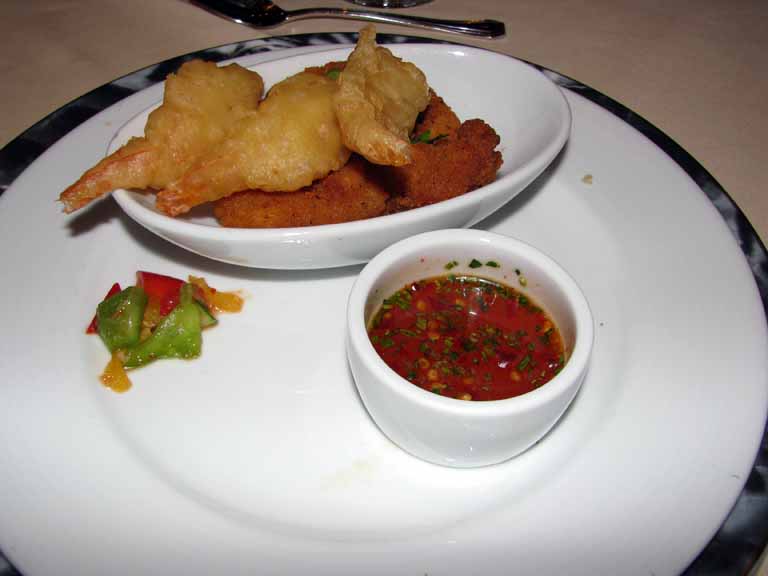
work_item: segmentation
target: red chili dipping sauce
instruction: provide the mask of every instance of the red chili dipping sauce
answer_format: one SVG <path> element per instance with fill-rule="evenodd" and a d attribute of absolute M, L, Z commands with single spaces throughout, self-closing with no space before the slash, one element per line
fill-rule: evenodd
<path fill-rule="evenodd" d="M 422 280 L 409 284 L 385 300 L 373 319 L 368 332 L 375 349 L 385 362 L 402 377 L 428 391 L 462 400 L 495 400 L 513 397 L 529 392 L 550 380 L 562 369 L 565 361 L 564 347 L 558 330 L 546 313 L 527 296 L 506 285 L 480 277 L 451 275 Z"/>

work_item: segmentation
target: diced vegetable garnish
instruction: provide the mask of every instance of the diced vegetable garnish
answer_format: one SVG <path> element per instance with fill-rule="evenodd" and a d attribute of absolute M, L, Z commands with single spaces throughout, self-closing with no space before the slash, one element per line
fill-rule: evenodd
<path fill-rule="evenodd" d="M 115 351 L 112 355 L 110 360 L 100 378 L 101 382 L 107 387 L 116 392 L 124 392 L 131 388 L 131 383 L 119 356 L 119 351 Z"/>
<path fill-rule="evenodd" d="M 217 312 L 236 312 L 242 309 L 243 299 L 235 293 L 221 292 L 209 286 L 204 279 L 190 276 L 190 283 L 168 276 L 142 271 L 136 273 L 137 284 L 124 290 L 116 283 L 98 306 L 96 314 L 88 328 L 87 333 L 98 333 L 112 355 L 109 363 L 101 376 L 102 384 L 115 391 L 123 392 L 132 386 L 125 370 L 142 366 L 158 359 L 167 358 L 191 359 L 200 355 L 202 347 L 202 330 L 218 323 L 216 316 Z"/>
<path fill-rule="evenodd" d="M 202 329 L 215 325 L 218 321 L 216 318 L 205 305 L 197 300 L 193 300 L 193 303 L 198 310 L 200 317 L 200 324 Z"/>
<path fill-rule="evenodd" d="M 108 298 L 98 305 L 97 311 L 98 333 L 105 344 L 111 352 L 119 348 L 123 348 L 137 344 L 139 340 L 143 315 L 147 300 L 146 294 L 142 288 L 132 286 Z"/>
<path fill-rule="evenodd" d="M 98 332 L 98 321 L 97 316 L 95 313 L 85 333 L 94 334 Z M 114 283 L 110 289 L 105 296 L 104 299 L 105 300 L 111 296 L 121 291 L 120 283 Z"/>
<path fill-rule="evenodd" d="M 137 281 L 137 285 L 143 288 L 150 299 L 158 301 L 159 307 L 159 312 L 161 316 L 165 316 L 175 307 L 178 302 L 180 289 L 184 283 L 182 280 L 164 275 L 144 271 L 140 271 L 136 273 Z"/>
<path fill-rule="evenodd" d="M 123 355 L 123 363 L 126 368 L 134 368 L 148 363 L 156 359 L 165 358 L 183 358 L 187 359 L 199 356 L 202 344 L 201 325 L 201 313 L 197 303 L 192 298 L 192 285 L 184 284 L 181 289 L 179 302 L 173 310 L 162 319 L 153 333 L 145 340 L 132 347 L 125 349 Z"/>
<path fill-rule="evenodd" d="M 204 302 L 213 312 L 226 312 L 233 313 L 238 312 L 242 309 L 243 301 L 241 297 L 237 294 L 232 292 L 220 292 L 215 289 L 210 287 L 203 278 L 189 276 L 189 282 L 195 286 L 199 291 Z"/>

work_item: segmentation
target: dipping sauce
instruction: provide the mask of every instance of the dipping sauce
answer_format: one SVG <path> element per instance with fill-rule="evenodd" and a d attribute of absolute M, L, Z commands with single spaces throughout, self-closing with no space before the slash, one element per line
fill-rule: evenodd
<path fill-rule="evenodd" d="M 463 400 L 497 400 L 525 394 L 551 380 L 562 368 L 565 362 L 565 351 L 559 331 L 547 314 L 527 296 L 509 286 L 476 276 L 456 276 L 450 275 L 421 280 L 410 284 L 386 299 L 372 320 L 368 332 L 375 349 L 385 362 L 402 377 L 428 391 Z"/>

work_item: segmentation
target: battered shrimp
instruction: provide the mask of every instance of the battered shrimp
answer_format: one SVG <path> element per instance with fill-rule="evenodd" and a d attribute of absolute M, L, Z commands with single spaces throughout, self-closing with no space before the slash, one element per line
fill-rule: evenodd
<path fill-rule="evenodd" d="M 288 78 L 273 86 L 256 111 L 249 113 L 234 132 L 221 144 L 200 157 L 183 176 L 158 193 L 156 206 L 167 214 L 173 216 L 181 214 L 200 204 L 217 200 L 244 189 L 259 189 L 266 192 L 292 192 L 308 185 L 345 165 L 351 153 L 344 145 L 333 105 L 333 98 L 337 85 L 334 79 L 320 74 L 304 71 Z"/>
<path fill-rule="evenodd" d="M 78 181 L 66 189 L 60 196 L 65 212 L 70 213 L 86 205 L 95 199 L 117 188 L 150 188 L 161 189 L 183 174 L 198 156 L 221 142 L 248 112 L 256 108 L 263 92 L 263 82 L 260 75 L 235 64 L 219 68 L 213 63 L 194 60 L 182 65 L 176 74 L 169 75 L 165 83 L 163 104 L 149 115 L 143 137 L 133 138 L 125 145 L 84 173 Z"/>
<path fill-rule="evenodd" d="M 430 98 L 428 85 L 424 74 L 414 64 L 402 61 L 385 48 L 377 46 L 375 42 L 376 33 L 374 26 L 370 25 L 361 29 L 357 44 L 340 75 L 338 92 L 335 97 L 335 107 L 346 146 L 363 156 L 372 163 L 386 165 L 404 165 L 411 161 L 409 136 L 419 113 L 427 107 Z"/>

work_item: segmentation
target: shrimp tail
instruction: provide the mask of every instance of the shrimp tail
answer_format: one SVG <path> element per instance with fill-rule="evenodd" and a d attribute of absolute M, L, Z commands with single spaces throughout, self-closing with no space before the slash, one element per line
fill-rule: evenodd
<path fill-rule="evenodd" d="M 143 188 L 147 186 L 151 176 L 153 160 L 153 150 L 144 138 L 134 138 L 125 145 L 84 173 L 80 179 L 61 193 L 59 200 L 64 206 L 64 213 L 71 213 L 85 206 L 94 200 L 118 188 Z"/>

